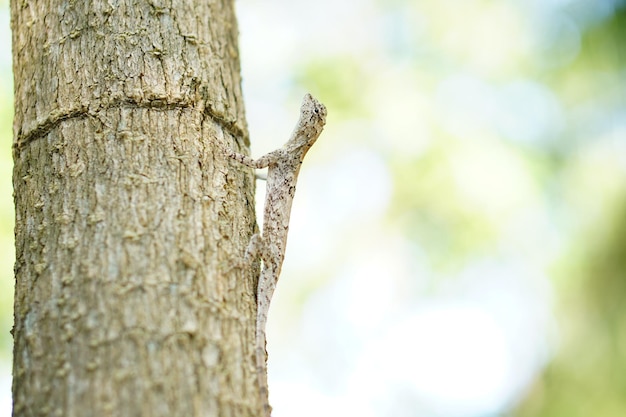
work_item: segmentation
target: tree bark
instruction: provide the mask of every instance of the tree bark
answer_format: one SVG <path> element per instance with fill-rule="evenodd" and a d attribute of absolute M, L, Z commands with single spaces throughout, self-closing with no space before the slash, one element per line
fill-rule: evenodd
<path fill-rule="evenodd" d="M 14 416 L 259 416 L 261 408 L 254 363 L 255 280 L 236 267 L 256 226 L 253 201 L 254 179 L 252 172 L 237 168 L 223 156 L 215 144 L 216 136 L 239 148 L 249 146 L 241 93 L 236 23 L 233 0 L 184 0 L 176 3 L 153 0 L 89 1 L 44 0 L 35 2 L 11 0 L 15 84 L 14 181 L 16 213 L 16 265 L 13 386 Z"/>

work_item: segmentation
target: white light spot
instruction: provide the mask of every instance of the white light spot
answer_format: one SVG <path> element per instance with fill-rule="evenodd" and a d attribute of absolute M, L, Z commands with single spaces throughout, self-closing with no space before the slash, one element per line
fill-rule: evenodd
<path fill-rule="evenodd" d="M 505 334 L 493 317 L 477 307 L 457 305 L 436 306 L 420 312 L 394 327 L 381 337 L 379 343 L 363 357 L 365 362 L 374 363 L 373 372 L 380 372 L 385 386 L 404 386 L 413 392 L 412 396 L 420 399 L 420 404 L 434 413 L 449 416 L 464 416 L 485 414 L 498 411 L 509 397 L 511 391 L 512 371 L 512 361 Z M 393 400 L 397 390 L 388 394 Z"/>

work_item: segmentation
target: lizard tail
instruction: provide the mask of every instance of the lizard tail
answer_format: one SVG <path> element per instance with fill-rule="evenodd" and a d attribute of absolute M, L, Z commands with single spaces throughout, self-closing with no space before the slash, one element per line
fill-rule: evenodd
<path fill-rule="evenodd" d="M 267 378 L 266 357 L 266 352 L 265 348 L 256 348 L 256 358 L 257 374 L 259 387 L 259 391 L 262 403 L 263 412 L 262 417 L 270 417 L 272 409 L 269 403 L 268 394 L 269 394 Z"/>
<path fill-rule="evenodd" d="M 272 408 L 269 403 L 269 391 L 267 377 L 267 356 L 265 330 L 265 325 L 267 317 L 267 310 L 266 310 L 259 313 L 256 330 L 256 347 L 255 351 L 256 357 L 256 371 L 258 380 L 259 392 L 263 409 L 262 417 L 270 417 Z"/>
<path fill-rule="evenodd" d="M 259 279 L 257 298 L 256 344 L 255 355 L 256 353 L 256 368 L 259 388 L 259 392 L 263 408 L 263 412 L 262 417 L 270 417 L 272 409 L 268 400 L 269 391 L 267 377 L 267 363 L 266 334 L 265 330 L 268 314 L 270 300 L 273 294 L 276 284 L 274 280 L 267 277 L 272 275 L 269 269 L 264 268 Z"/>

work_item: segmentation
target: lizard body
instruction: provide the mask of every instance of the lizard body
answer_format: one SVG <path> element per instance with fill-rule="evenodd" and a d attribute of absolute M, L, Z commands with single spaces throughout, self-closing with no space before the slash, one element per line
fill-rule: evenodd
<path fill-rule="evenodd" d="M 270 417 L 271 408 L 267 399 L 268 393 L 266 365 L 266 337 L 265 330 L 270 302 L 280 274 L 285 254 L 291 209 L 296 187 L 296 183 L 302 162 L 306 154 L 322 132 L 327 114 L 326 108 L 309 94 L 306 94 L 303 100 L 299 120 L 289 140 L 283 147 L 254 160 L 247 156 L 228 149 L 227 156 L 246 166 L 257 169 L 268 167 L 262 235 L 253 234 L 246 252 L 245 261 L 248 265 L 260 256 L 263 264 L 257 287 L 257 312 L 255 334 L 255 348 L 257 372 L 261 397 L 263 402 L 264 417 Z"/>

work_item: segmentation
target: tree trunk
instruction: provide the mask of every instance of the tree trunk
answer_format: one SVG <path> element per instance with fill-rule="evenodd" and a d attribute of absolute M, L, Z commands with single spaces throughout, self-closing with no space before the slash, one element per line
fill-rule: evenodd
<path fill-rule="evenodd" d="M 240 147 L 249 145 L 240 87 L 237 29 L 232 0 L 189 0 L 171 3 L 154 0 L 89 1 L 48 0 L 33 2 L 12 0 L 11 7 L 15 83 L 14 178 L 16 213 L 16 273 L 13 386 L 14 416 L 257 416 L 261 411 L 254 360 L 255 278 L 245 276 L 236 266 L 256 225 L 253 210 L 254 176 L 226 159 L 216 146 L 216 137 Z"/>

